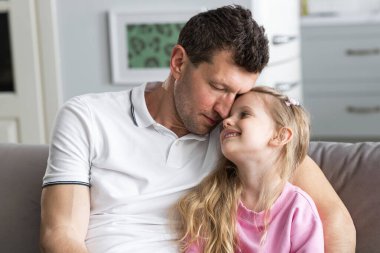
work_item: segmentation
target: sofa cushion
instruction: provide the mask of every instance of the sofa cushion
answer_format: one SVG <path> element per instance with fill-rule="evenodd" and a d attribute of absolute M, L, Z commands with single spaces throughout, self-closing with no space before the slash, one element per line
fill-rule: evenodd
<path fill-rule="evenodd" d="M 322 142 L 312 142 L 310 145 L 310 150 L 309 154 L 320 167 L 348 209 L 353 219 L 357 233 L 357 247 L 356 252 L 378 252 L 380 248 L 380 149 L 380 142 L 344 143 Z"/>
<path fill-rule="evenodd" d="M 1 240 L 0 247 L 0 252 L 6 252 L 19 253 L 23 252 L 34 253 L 40 252 L 39 247 L 40 209 L 40 202 L 42 179 L 45 170 L 48 153 L 48 146 L 39 145 L 0 144 L 0 199 L 1 203 L 0 214 L 0 236 Z"/>

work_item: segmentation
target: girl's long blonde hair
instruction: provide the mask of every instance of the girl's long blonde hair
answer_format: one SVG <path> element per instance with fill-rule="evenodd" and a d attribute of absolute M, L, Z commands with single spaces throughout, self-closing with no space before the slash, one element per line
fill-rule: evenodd
<path fill-rule="evenodd" d="M 180 251 L 183 252 L 191 245 L 197 244 L 202 248 L 204 253 L 233 253 L 238 247 L 239 242 L 236 233 L 236 223 L 237 209 L 243 187 L 238 175 L 238 171 L 233 163 L 222 157 L 216 169 L 199 184 L 179 200 L 175 209 L 178 216 L 179 223 L 178 230 L 180 238 Z M 283 184 L 290 178 L 293 172 L 306 156 L 309 143 L 309 119 L 308 115 L 302 107 L 292 102 L 288 97 L 269 87 L 259 86 L 254 88 L 249 92 L 264 94 L 261 97 L 266 105 L 278 129 L 285 127 L 292 129 L 293 133 L 293 137 L 283 148 L 275 168 L 282 180 L 282 184 L 276 189 L 282 189 Z M 269 174 L 273 171 L 267 173 L 268 175 L 263 177 L 262 191 L 260 193 L 258 205 L 265 211 L 264 228 L 261 235 L 264 240 L 269 224 L 269 211 L 278 196 L 276 190 L 270 189 L 265 187 L 271 178 Z"/>

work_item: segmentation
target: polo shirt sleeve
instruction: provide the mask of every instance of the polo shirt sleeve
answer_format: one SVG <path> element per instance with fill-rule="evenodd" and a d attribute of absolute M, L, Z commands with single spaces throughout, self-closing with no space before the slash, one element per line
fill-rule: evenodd
<path fill-rule="evenodd" d="M 85 102 L 84 98 L 80 97 L 75 97 L 64 104 L 58 113 L 52 135 L 47 164 L 47 168 L 43 180 L 43 187 L 56 184 L 71 184 L 90 185 L 90 176 L 91 158 L 93 151 L 92 117 L 89 107 Z"/>
<path fill-rule="evenodd" d="M 305 253 L 309 252 L 318 253 L 324 253 L 324 248 L 323 227 L 318 213 L 315 205 L 311 198 L 307 195 L 303 194 L 299 194 L 300 198 L 295 212 L 293 217 L 291 239 L 291 252 L 298 253 Z"/>

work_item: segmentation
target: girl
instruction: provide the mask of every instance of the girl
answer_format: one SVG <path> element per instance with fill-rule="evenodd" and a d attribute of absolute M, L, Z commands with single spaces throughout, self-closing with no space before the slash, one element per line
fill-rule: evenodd
<path fill-rule="evenodd" d="M 309 120 L 307 114 L 296 101 L 287 97 L 268 87 L 255 87 L 249 92 L 237 98 L 230 112 L 230 116 L 223 121 L 223 129 L 220 135 L 221 150 L 225 157 L 216 170 L 207 177 L 179 201 L 176 207 L 179 214 L 180 225 L 179 227 L 181 252 L 231 253 L 236 252 L 310 252 L 314 253 L 323 252 L 324 247 L 323 240 L 322 224 L 315 206 L 312 200 L 305 192 L 288 182 L 293 172 L 306 156 L 309 143 Z"/>

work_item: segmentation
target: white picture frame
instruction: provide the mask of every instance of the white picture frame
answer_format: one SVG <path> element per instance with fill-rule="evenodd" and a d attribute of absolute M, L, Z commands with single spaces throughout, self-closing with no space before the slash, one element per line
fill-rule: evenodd
<path fill-rule="evenodd" d="M 156 28 L 159 27 L 169 30 L 177 29 L 178 25 L 183 25 L 187 22 L 189 18 L 205 9 L 203 7 L 196 10 L 150 11 L 143 12 L 141 11 L 127 11 L 113 10 L 109 11 L 109 30 L 110 42 L 112 82 L 115 85 L 124 85 L 139 84 L 150 81 L 163 81 L 169 75 L 169 67 L 158 61 L 163 59 L 157 55 L 147 58 L 138 56 L 141 52 L 136 49 L 135 43 L 129 43 L 134 39 L 140 42 L 143 41 L 146 45 L 150 44 L 149 34 L 141 39 L 136 37 L 140 37 L 138 31 L 148 27 L 156 29 L 154 37 L 155 41 L 159 41 L 168 40 L 165 33 L 158 33 Z M 147 54 L 152 51 L 152 47 L 146 46 L 142 51 Z M 174 45 L 177 41 L 179 31 L 174 41 L 170 42 Z M 169 42 L 166 41 L 168 49 Z M 157 39 L 157 36 L 162 37 Z"/>

